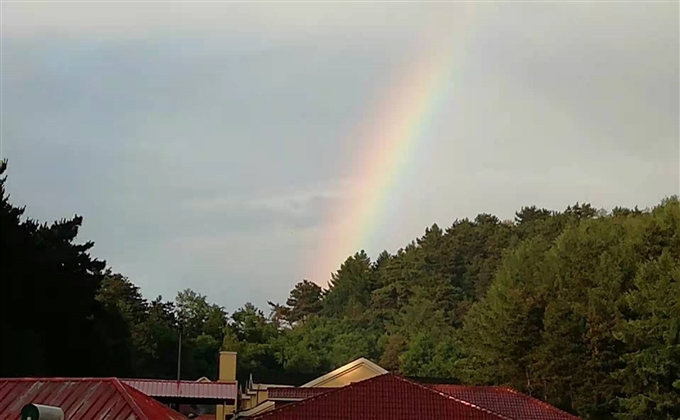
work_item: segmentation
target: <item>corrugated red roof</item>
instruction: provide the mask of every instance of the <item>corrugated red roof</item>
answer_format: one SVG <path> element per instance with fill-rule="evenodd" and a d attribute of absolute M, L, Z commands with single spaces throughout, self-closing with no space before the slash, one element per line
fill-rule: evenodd
<path fill-rule="evenodd" d="M 424 420 L 510 420 L 505 417 L 485 409 L 436 391 L 420 384 L 415 383 L 393 374 L 384 374 L 312 397 L 253 417 L 253 419 L 284 420 L 409 420 L 417 419 Z"/>
<path fill-rule="evenodd" d="M 69 420 L 186 420 L 185 417 L 133 388 L 122 383 L 116 378 L 0 378 L 0 420 L 19 420 L 21 411 L 24 405 L 34 403 L 61 407 Z"/>
<path fill-rule="evenodd" d="M 123 379 L 122 382 L 148 395 L 155 397 L 175 397 L 198 398 L 229 400 L 235 400 L 237 395 L 237 383 L 208 382 L 182 381 L 146 379 Z"/>
<path fill-rule="evenodd" d="M 300 400 L 308 398 L 328 392 L 333 390 L 336 388 L 330 388 L 310 387 L 306 388 L 296 387 L 268 387 L 268 399 L 291 399 Z"/>
<path fill-rule="evenodd" d="M 506 387 L 482 387 L 442 384 L 428 384 L 428 386 L 438 391 L 454 397 L 488 409 L 514 420 L 578 420 L 578 417 L 572 415 L 539 400 Z"/>

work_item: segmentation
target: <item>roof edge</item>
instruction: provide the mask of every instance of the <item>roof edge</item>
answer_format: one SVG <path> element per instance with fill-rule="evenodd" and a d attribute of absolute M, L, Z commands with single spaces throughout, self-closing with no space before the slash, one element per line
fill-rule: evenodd
<path fill-rule="evenodd" d="M 101 381 L 110 382 L 119 380 L 119 378 L 113 377 L 0 377 L 0 381 L 6 381 L 29 382 L 35 381 L 56 382 L 62 382 L 69 381 L 73 382 L 96 381 Z"/>
<path fill-rule="evenodd" d="M 329 381 L 345 373 L 357 368 L 362 365 L 367 366 L 368 368 L 377 372 L 378 376 L 389 373 L 388 371 L 375 363 L 363 357 L 361 357 L 315 379 L 300 386 L 301 388 L 314 387 Z"/>
<path fill-rule="evenodd" d="M 171 379 L 163 379 L 141 378 L 111 378 L 113 379 L 117 379 L 124 383 L 127 382 L 152 382 L 159 383 L 178 384 L 176 383 L 192 385 L 211 386 L 231 386 L 235 385 L 238 381 L 201 381 L 181 380 L 179 381 Z"/>

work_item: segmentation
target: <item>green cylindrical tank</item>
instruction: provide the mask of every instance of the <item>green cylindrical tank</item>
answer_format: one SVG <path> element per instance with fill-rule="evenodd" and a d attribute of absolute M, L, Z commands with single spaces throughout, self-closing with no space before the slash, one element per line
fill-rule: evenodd
<path fill-rule="evenodd" d="M 64 414 L 61 408 L 43 405 L 35 404 L 27 404 L 22 408 L 21 415 L 22 420 L 64 420 L 65 418 Z"/>

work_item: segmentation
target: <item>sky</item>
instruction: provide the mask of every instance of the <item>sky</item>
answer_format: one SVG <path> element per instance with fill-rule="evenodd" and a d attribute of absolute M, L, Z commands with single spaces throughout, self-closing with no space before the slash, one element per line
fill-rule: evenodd
<path fill-rule="evenodd" d="M 577 202 L 589 202 L 599 208 L 653 206 L 666 196 L 680 193 L 680 35 L 678 2 L 479 3 L 333 2 L 2 2 L 2 157 L 9 160 L 7 185 L 13 204 L 27 206 L 26 215 L 46 222 L 81 214 L 85 221 L 78 239 L 95 241 L 92 253 L 139 285 L 145 297 L 172 299 L 178 291 L 189 287 L 231 311 L 249 301 L 265 309 L 268 301 L 283 302 L 294 284 L 306 278 L 324 286 L 346 257 L 364 248 L 373 258 L 382 250 L 396 252 L 434 223 L 446 228 L 456 220 L 487 212 L 508 220 L 523 206 L 533 205 L 559 210 Z"/>

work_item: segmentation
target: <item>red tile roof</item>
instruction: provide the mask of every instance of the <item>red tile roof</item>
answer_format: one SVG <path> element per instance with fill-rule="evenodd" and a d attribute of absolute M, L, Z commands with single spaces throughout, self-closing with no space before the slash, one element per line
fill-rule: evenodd
<path fill-rule="evenodd" d="M 393 374 L 384 374 L 312 397 L 253 417 L 253 419 L 274 420 L 398 420 L 501 420 L 510 420 L 505 417 L 485 409 L 436 391 L 423 385 L 415 383 Z"/>
<path fill-rule="evenodd" d="M 33 403 L 57 406 L 62 409 L 69 420 L 112 420 L 116 419 L 135 420 L 185 420 L 185 417 L 133 388 L 122 383 L 117 378 L 5 378 L 0 380 L 0 420 L 19 420 L 22 407 L 29 403 Z"/>
<path fill-rule="evenodd" d="M 505 387 L 481 387 L 441 384 L 428 384 L 429 387 L 446 394 L 501 414 L 513 420 L 578 420 L 578 417 L 572 415 L 534 398 Z"/>
<path fill-rule="evenodd" d="M 330 388 L 310 387 L 306 388 L 296 387 L 268 387 L 268 399 L 289 399 L 300 400 L 308 398 L 328 392 L 333 390 L 336 388 Z"/>
<path fill-rule="evenodd" d="M 182 381 L 146 379 L 121 379 L 123 383 L 132 387 L 150 396 L 157 397 L 178 397 L 235 400 L 237 395 L 237 384 L 234 383 Z"/>

